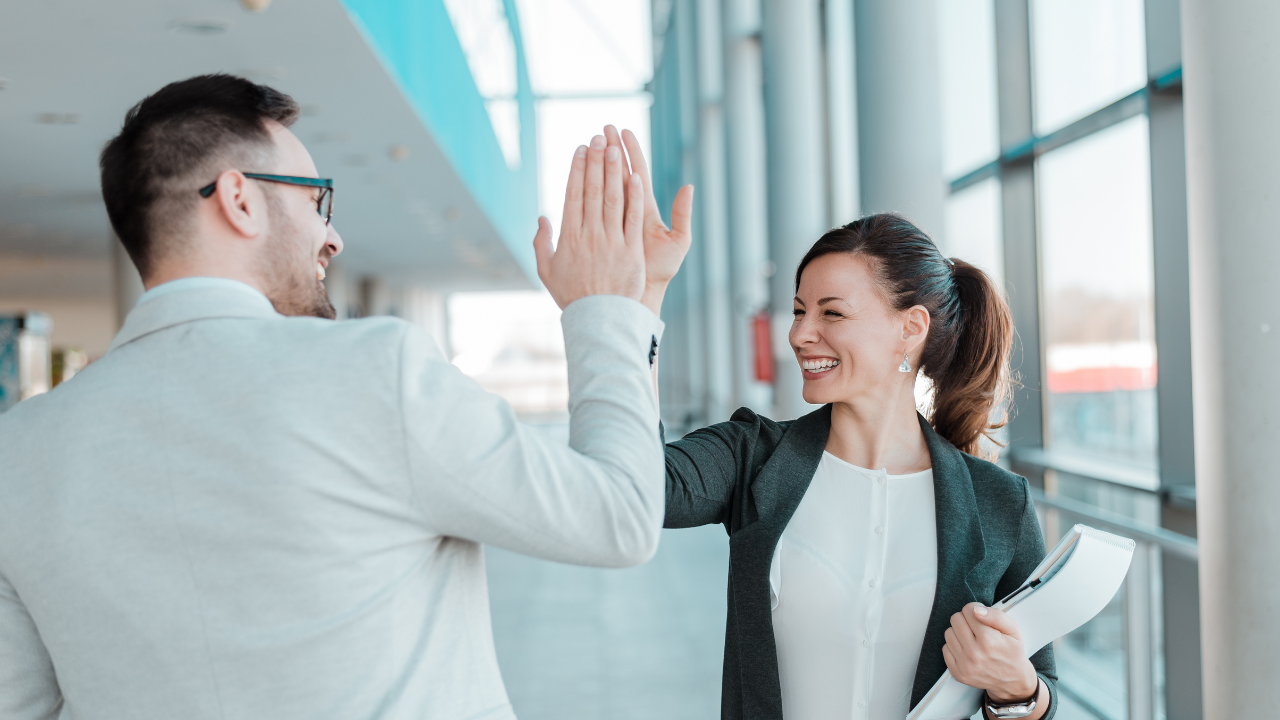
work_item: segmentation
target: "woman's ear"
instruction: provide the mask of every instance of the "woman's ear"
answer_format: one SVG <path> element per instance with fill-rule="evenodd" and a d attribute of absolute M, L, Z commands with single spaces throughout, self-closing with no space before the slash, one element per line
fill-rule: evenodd
<path fill-rule="evenodd" d="M 930 315 L 925 307 L 917 305 L 906 310 L 903 316 L 903 330 L 902 339 L 907 342 L 907 351 L 911 352 L 922 346 L 927 338 L 930 320 Z"/>

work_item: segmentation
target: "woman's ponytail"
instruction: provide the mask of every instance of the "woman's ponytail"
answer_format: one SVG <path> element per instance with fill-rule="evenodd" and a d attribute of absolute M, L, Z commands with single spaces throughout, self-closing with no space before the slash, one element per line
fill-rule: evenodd
<path fill-rule="evenodd" d="M 1000 290 L 982 270 L 964 261 L 944 258 L 930 238 L 903 216 L 882 212 L 829 231 L 810 249 L 796 270 L 796 287 L 807 263 L 825 254 L 842 252 L 867 257 L 874 262 L 883 287 L 897 311 L 920 305 L 930 312 L 930 332 L 920 356 L 920 372 L 934 383 L 934 396 L 930 421 L 937 432 L 962 451 L 979 457 L 986 454 L 980 440 L 1004 425 L 1011 382 L 1008 365 L 1013 333 L 1011 314 Z"/>
<path fill-rule="evenodd" d="M 928 373 L 934 384 L 932 423 L 936 431 L 959 449 L 972 455 L 981 456 L 984 452 L 980 445 L 981 438 L 1006 423 L 1008 398 L 1011 385 L 1008 360 L 1012 343 L 1013 326 L 1010 312 L 1002 294 L 988 275 L 978 268 L 962 260 L 952 259 L 952 273 L 961 310 L 955 340 L 954 353 L 946 366 Z"/>

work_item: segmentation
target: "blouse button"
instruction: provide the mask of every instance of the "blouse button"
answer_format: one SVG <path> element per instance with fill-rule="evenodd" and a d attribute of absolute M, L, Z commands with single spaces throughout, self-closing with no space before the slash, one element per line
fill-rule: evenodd
<path fill-rule="evenodd" d="M 869 648 L 870 644 L 868 640 L 864 639 L 862 642 L 862 646 L 865 648 Z"/>
<path fill-rule="evenodd" d="M 883 533 L 883 527 L 881 526 L 877 526 L 875 527 L 875 531 L 878 535 L 879 534 Z"/>
<path fill-rule="evenodd" d="M 873 588 L 876 587 L 876 581 L 877 580 L 873 579 L 869 581 L 869 586 Z"/>
<path fill-rule="evenodd" d="M 864 708 L 866 707 L 866 703 L 865 699 L 859 699 L 858 704 L 860 708 Z"/>

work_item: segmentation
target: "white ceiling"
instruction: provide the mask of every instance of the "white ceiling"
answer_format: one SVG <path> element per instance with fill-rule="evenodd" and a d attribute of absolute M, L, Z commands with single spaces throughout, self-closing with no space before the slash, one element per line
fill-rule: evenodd
<path fill-rule="evenodd" d="M 430 135 L 337 0 L 275 0 L 264 14 L 246 13 L 238 0 L 0 0 L 0 241 L 0 255 L 57 255 L 100 258 L 108 255 L 110 230 L 99 192 L 97 158 L 104 143 L 117 132 L 129 107 L 169 82 L 213 71 L 236 73 L 291 94 L 305 109 L 294 130 L 312 152 L 321 175 L 336 178 L 335 224 L 347 246 L 342 258 L 348 273 L 427 283 L 440 290 L 530 287 L 530 283 Z M 392 157 L 397 145 L 409 150 L 403 161 Z"/>

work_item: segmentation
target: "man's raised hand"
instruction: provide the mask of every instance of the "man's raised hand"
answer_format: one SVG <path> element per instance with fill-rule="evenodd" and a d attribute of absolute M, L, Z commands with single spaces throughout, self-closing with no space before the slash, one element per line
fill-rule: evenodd
<path fill-rule="evenodd" d="M 620 295 L 640 301 L 646 290 L 644 211 L 644 184 L 639 174 L 628 172 L 621 147 L 610 147 L 603 136 L 595 136 L 588 147 L 580 145 L 575 154 L 568 182 L 559 242 L 552 248 L 550 224 L 545 217 L 539 217 L 539 229 L 534 242 L 539 277 L 562 310 L 578 299 L 590 295 Z"/>

